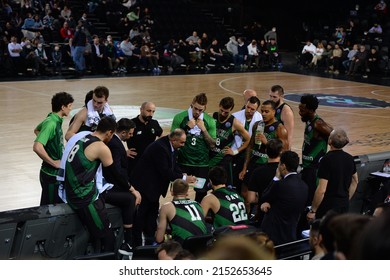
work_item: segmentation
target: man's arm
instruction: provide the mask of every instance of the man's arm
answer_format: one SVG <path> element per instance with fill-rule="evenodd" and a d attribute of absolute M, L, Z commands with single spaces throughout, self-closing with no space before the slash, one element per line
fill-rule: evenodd
<path fill-rule="evenodd" d="M 320 178 L 319 181 L 317 188 L 314 194 L 314 196 L 311 207 L 311 211 L 307 213 L 307 219 L 310 220 L 314 219 L 315 218 L 315 214 L 322 201 L 327 188 L 328 180 L 326 179 Z"/>
<path fill-rule="evenodd" d="M 235 155 L 239 153 L 247 148 L 250 142 L 251 138 L 248 132 L 240 122 L 235 118 L 234 117 L 233 126 L 233 133 L 238 132 L 238 134 L 242 136 L 243 140 L 243 144 L 236 150 L 238 151 L 234 151 L 229 147 L 227 147 L 224 154 Z"/>
<path fill-rule="evenodd" d="M 87 108 L 83 107 L 78 113 L 77 112 L 72 123 L 69 127 L 65 135 L 65 139 L 68 141 L 74 134 L 78 133 L 81 127 L 86 120 L 87 116 Z"/>
<path fill-rule="evenodd" d="M 42 143 L 36 141 L 33 145 L 33 151 L 45 162 L 56 168 L 60 168 L 60 164 L 61 160 L 53 160 L 47 153 Z"/>
<path fill-rule="evenodd" d="M 291 150 L 291 147 L 293 139 L 294 125 L 295 127 L 294 119 L 294 115 L 292 110 L 290 106 L 286 105 L 283 108 L 281 116 L 281 118 L 286 129 L 288 134 L 288 149 Z"/>
<path fill-rule="evenodd" d="M 209 147 L 210 148 L 211 148 L 215 147 L 216 143 L 215 141 L 216 133 L 216 128 L 215 121 L 210 122 L 210 126 L 208 131 L 206 128 L 203 120 L 199 119 L 196 122 L 196 124 L 201 130 L 204 136 L 204 138 Z"/>
<path fill-rule="evenodd" d="M 286 128 L 281 124 L 280 123 L 277 129 L 277 138 L 282 141 L 283 145 L 283 151 L 285 151 L 289 149 L 288 137 L 288 133 Z"/>
<path fill-rule="evenodd" d="M 330 125 L 321 119 L 320 119 L 316 121 L 314 126 L 317 133 L 316 137 L 318 138 L 319 136 L 325 139 L 327 139 L 332 131 L 333 129 Z"/>
<path fill-rule="evenodd" d="M 352 176 L 352 180 L 349 188 L 349 199 L 350 201 L 355 192 L 357 188 L 358 180 L 358 175 L 356 171 Z"/>
<path fill-rule="evenodd" d="M 162 243 L 164 240 L 164 236 L 166 231 L 168 219 L 167 214 L 169 205 L 168 204 L 164 204 L 160 209 L 159 217 L 158 220 L 158 224 L 156 232 L 155 239 L 157 243 Z"/>

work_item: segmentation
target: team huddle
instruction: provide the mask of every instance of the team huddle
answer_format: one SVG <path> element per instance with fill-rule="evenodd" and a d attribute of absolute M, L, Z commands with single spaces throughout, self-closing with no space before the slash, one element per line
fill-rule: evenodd
<path fill-rule="evenodd" d="M 246 89 L 243 94 L 244 103 L 240 110 L 234 112 L 235 100 L 231 97 L 221 98 L 218 112 L 206 113 L 207 96 L 204 92 L 195 96 L 188 109 L 175 115 L 169 134 L 164 136 L 158 121 L 152 118 L 157 107 L 151 102 L 144 102 L 140 108 L 140 114 L 132 119 L 124 118 L 116 120 L 114 113 L 107 102 L 109 94 L 107 87 L 99 86 L 87 94 L 84 106 L 73 118 L 65 135 L 67 142 L 64 146 L 62 126 L 64 117 L 69 116 L 74 99 L 70 94 L 63 92 L 55 94 L 52 99 L 52 112 L 35 129 L 36 138 L 33 149 L 43 161 L 40 173 L 40 180 L 42 188 L 41 205 L 61 203 L 66 202 L 78 215 L 93 237 L 100 241 L 103 251 L 114 251 L 115 237 L 108 218 L 105 202 L 119 207 L 122 212 L 124 239 L 119 252 L 124 255 L 129 254 L 137 246 L 161 243 L 171 238 L 182 244 L 188 237 L 206 234 L 224 226 L 250 224 L 260 228 L 276 245 L 297 240 L 299 231 L 308 228 L 307 222 L 323 216 L 330 208 L 340 213 L 347 212 L 349 200 L 355 191 L 357 183 L 356 169 L 352 157 L 341 149 L 349 142 L 345 131 L 333 128 L 317 115 L 318 99 L 313 95 L 303 95 L 299 105 L 299 114 L 306 125 L 302 150 L 302 164 L 297 153 L 291 150 L 294 133 L 294 114 L 292 108 L 284 102 L 284 89 L 276 84 L 270 90 L 269 99 L 261 102 L 254 90 Z M 347 179 L 341 185 L 333 183 L 333 171 Z M 166 195 L 169 189 L 173 200 L 160 206 L 160 199 Z M 193 200 L 188 197 L 190 187 L 196 192 Z M 309 213 L 304 211 L 311 206 Z"/>

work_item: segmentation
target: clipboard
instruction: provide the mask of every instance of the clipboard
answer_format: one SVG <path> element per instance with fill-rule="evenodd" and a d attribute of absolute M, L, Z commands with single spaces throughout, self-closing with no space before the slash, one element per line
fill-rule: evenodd
<path fill-rule="evenodd" d="M 206 179 L 205 178 L 197 177 L 196 182 L 193 184 L 192 185 L 194 189 L 203 189 L 205 185 L 206 181 Z"/>

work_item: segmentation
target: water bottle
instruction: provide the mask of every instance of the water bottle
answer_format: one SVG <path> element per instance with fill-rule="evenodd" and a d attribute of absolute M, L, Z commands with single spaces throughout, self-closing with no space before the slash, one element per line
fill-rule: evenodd
<path fill-rule="evenodd" d="M 256 130 L 255 137 L 255 144 L 259 145 L 261 144 L 261 140 L 259 140 L 257 136 L 264 133 L 264 130 L 265 124 L 263 120 L 260 120 L 258 123 Z"/>

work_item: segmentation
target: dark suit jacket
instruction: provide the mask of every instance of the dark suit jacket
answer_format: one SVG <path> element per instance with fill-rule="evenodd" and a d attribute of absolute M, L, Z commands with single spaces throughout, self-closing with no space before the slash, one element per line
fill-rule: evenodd
<path fill-rule="evenodd" d="M 168 136 L 164 136 L 149 145 L 143 153 L 131 174 L 130 179 L 131 184 L 140 192 L 142 196 L 148 199 L 149 201 L 154 202 L 158 201 L 161 195 L 165 198 L 170 182 L 182 177 L 183 175 L 176 162 L 176 156 L 172 159 L 171 147 Z"/>
<path fill-rule="evenodd" d="M 270 203 L 271 207 L 265 215 L 261 225 L 261 229 L 268 234 L 271 240 L 277 245 L 297 240 L 296 229 L 301 213 L 304 211 L 308 194 L 308 185 L 296 174 L 292 174 L 279 181 L 271 182 L 270 186 L 265 190 L 260 200 L 261 203 L 266 202 Z"/>
<path fill-rule="evenodd" d="M 119 137 L 115 134 L 107 145 L 109 147 L 112 154 L 114 165 L 116 170 L 118 170 L 122 177 L 123 178 L 127 181 L 128 181 L 128 177 L 127 168 L 128 165 L 127 156 L 126 150 L 122 142 Z M 114 190 L 119 188 L 120 185 L 115 177 L 107 168 L 103 168 L 103 175 L 106 180 L 110 183 L 114 184 Z M 126 192 L 129 190 L 129 186 L 125 189 L 119 189 Z"/>

